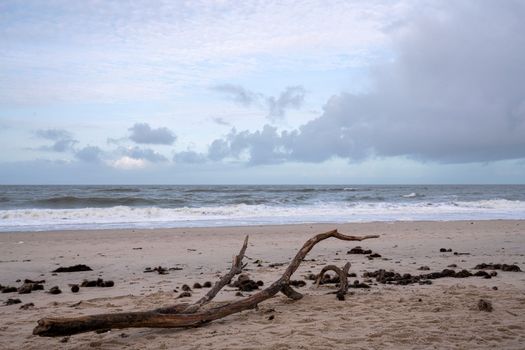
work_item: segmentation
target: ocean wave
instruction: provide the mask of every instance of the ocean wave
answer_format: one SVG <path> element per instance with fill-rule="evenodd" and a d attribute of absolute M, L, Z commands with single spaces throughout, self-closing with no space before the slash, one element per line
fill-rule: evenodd
<path fill-rule="evenodd" d="M 350 196 L 345 198 L 346 201 L 351 202 L 380 202 L 385 200 L 385 197 L 381 196 L 370 196 L 367 195 L 363 196 Z"/>
<path fill-rule="evenodd" d="M 240 198 L 231 200 L 231 203 L 236 204 L 255 205 L 259 205 L 264 204 L 268 202 L 269 201 L 265 199 L 261 199 L 244 197 L 245 198 Z"/>
<path fill-rule="evenodd" d="M 170 208 L 117 206 L 105 208 L 53 209 L 18 209 L 0 210 L 0 231 L 31 231 L 61 229 L 88 229 L 141 227 L 146 228 L 203 226 L 226 226 L 260 224 L 276 224 L 318 222 L 354 222 L 387 221 L 502 219 L 525 219 L 525 202 L 500 199 L 466 202 L 442 202 L 438 203 L 416 202 L 365 202 L 345 204 L 338 202 L 296 206 L 290 205 L 238 204 L 219 206 Z"/>
<path fill-rule="evenodd" d="M 239 193 L 239 192 L 246 193 L 255 193 L 259 192 L 268 193 L 298 193 L 331 192 L 338 192 L 346 189 L 343 187 L 306 187 L 296 188 L 283 186 L 282 188 L 274 187 L 235 187 L 227 188 L 229 187 L 221 188 L 193 188 L 184 190 L 185 193 L 232 193 L 230 192 Z"/>
<path fill-rule="evenodd" d="M 143 191 L 142 189 L 138 188 L 116 187 L 118 188 L 103 188 L 94 190 L 97 192 L 106 193 L 135 193 Z"/>
<path fill-rule="evenodd" d="M 457 201 L 453 202 L 456 207 L 471 208 L 481 209 L 504 210 L 518 210 L 520 209 L 525 210 L 525 202 L 519 200 L 497 199 L 487 199 L 489 200 L 469 201 Z"/>
<path fill-rule="evenodd" d="M 155 201 L 154 201 L 139 197 L 86 197 L 88 198 L 73 196 L 58 196 L 48 198 L 40 199 L 33 202 L 36 206 L 55 208 L 71 208 L 94 207 L 99 207 L 128 206 L 139 206 L 156 205 Z"/>

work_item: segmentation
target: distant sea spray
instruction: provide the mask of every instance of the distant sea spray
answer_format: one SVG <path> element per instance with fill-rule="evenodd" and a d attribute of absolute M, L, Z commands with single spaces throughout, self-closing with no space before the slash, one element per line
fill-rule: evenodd
<path fill-rule="evenodd" d="M 208 186 L 157 186 L 151 185 L 109 186 L 0 186 L 0 231 L 31 231 L 73 229 L 142 228 L 214 226 L 326 222 L 354 222 L 416 220 L 521 219 L 525 219 L 525 185 L 405 185 L 401 186 L 355 185 L 310 185 Z"/>

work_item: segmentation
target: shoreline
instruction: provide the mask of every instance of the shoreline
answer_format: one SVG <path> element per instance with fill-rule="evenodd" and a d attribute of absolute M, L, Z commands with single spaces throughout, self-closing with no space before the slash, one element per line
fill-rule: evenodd
<path fill-rule="evenodd" d="M 56 296 L 39 290 L 28 294 L 0 294 L 1 303 L 8 298 L 20 298 L 20 305 L 0 306 L 4 319 L 0 334 L 0 349 L 37 349 L 46 348 L 69 349 L 97 348 L 170 349 L 224 348 L 235 349 L 257 348 L 266 349 L 326 348 L 345 349 L 350 343 L 357 348 L 396 349 L 419 349 L 423 347 L 460 348 L 492 348 L 521 349 L 525 341 L 525 272 L 497 272 L 497 276 L 487 280 L 479 277 L 435 279 L 431 285 L 385 285 L 363 277 L 363 272 L 382 269 L 411 274 L 440 271 L 452 265 L 474 272 L 474 266 L 481 263 L 497 263 L 516 264 L 525 270 L 525 220 L 409 221 L 358 223 L 160 229 L 60 231 L 0 233 L 0 285 L 20 286 L 15 280 L 46 279 L 45 290 L 57 285 L 63 292 Z M 61 338 L 43 338 L 30 335 L 37 320 L 45 316 L 71 316 L 120 311 L 145 310 L 179 302 L 193 302 L 204 294 L 207 289 L 193 289 L 191 298 L 178 299 L 183 284 L 214 282 L 231 267 L 231 257 L 237 253 L 246 234 L 250 236 L 246 257 L 246 273 L 268 285 L 278 277 L 303 243 L 313 235 L 335 228 L 349 235 L 379 234 L 381 238 L 358 242 L 347 242 L 331 239 L 324 241 L 312 250 L 293 278 L 306 281 L 307 285 L 297 290 L 306 296 L 295 303 L 280 295 L 262 303 L 259 308 L 232 315 L 199 328 L 175 330 L 163 329 L 125 329 L 102 333 L 85 333 L 68 338 L 67 343 L 61 343 Z M 348 260 L 352 265 L 349 271 L 358 274 L 348 282 L 358 280 L 370 283 L 371 289 L 352 289 L 345 301 L 338 301 L 330 292 L 336 289 L 333 285 L 315 287 L 305 276 L 317 272 L 326 264 L 344 265 Z M 79 293 L 71 293 L 69 285 L 97 278 L 115 281 L 111 288 L 80 288 Z M 54 268 L 86 263 L 93 271 L 52 274 Z M 346 254 L 355 245 L 380 253 L 381 258 L 369 259 L 364 255 Z M 227 287 L 213 301 L 238 300 L 235 288 Z M 476 309 L 479 298 L 493 303 L 494 311 L 489 313 Z M 178 268 L 165 275 L 144 272 L 146 267 Z M 31 302 L 35 307 L 20 311 L 19 306 Z M 450 248 L 452 252 L 440 252 L 440 248 Z M 417 270 L 426 265 L 431 271 Z"/>
<path fill-rule="evenodd" d="M 44 234 L 55 233 L 68 233 L 73 234 L 95 232 L 134 232 L 139 231 L 152 232 L 157 231 L 161 232 L 170 231 L 181 231 L 209 230 L 216 229 L 220 230 L 235 229 L 249 229 L 259 227 L 268 227 L 281 228 L 303 226 L 320 226 L 324 227 L 333 226 L 363 225 L 374 224 L 385 224 L 389 225 L 397 223 L 404 224 L 415 223 L 459 223 L 482 222 L 522 222 L 525 226 L 525 218 L 517 219 L 469 219 L 447 220 L 386 220 L 364 221 L 355 222 L 351 221 L 341 222 L 306 222 L 294 223 L 272 224 L 235 225 L 219 226 L 186 226 L 164 227 L 154 227 L 150 228 L 144 227 L 112 228 L 76 229 L 62 229 L 40 230 L 0 231 L 0 236 L 6 234 L 36 234 L 40 233 Z"/>

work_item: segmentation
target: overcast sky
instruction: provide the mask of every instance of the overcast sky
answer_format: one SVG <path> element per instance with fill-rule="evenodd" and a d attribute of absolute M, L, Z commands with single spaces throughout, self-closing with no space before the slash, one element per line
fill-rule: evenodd
<path fill-rule="evenodd" d="M 0 2 L 0 183 L 79 183 L 412 183 L 525 183 L 525 0 L 482 1 L 340 1 L 336 0 L 286 1 L 6 1 Z"/>

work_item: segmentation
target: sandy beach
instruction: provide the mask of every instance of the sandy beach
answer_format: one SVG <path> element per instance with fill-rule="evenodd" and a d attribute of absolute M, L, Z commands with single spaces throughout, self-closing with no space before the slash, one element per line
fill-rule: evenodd
<path fill-rule="evenodd" d="M 525 349 L 525 273 L 496 270 L 497 275 L 489 279 L 479 277 L 434 279 L 431 285 L 410 284 L 406 286 L 386 284 L 362 277 L 364 272 L 381 269 L 414 275 L 442 270 L 450 266 L 457 271 L 466 269 L 475 274 L 474 266 L 481 263 L 516 264 L 523 270 L 525 266 L 525 221 L 513 220 L 487 221 L 363 223 L 175 229 L 33 232 L 0 234 L 0 285 L 19 287 L 24 279 L 44 280 L 45 291 L 34 291 L 30 294 L 2 293 L 0 299 L 2 305 L 9 298 L 18 298 L 22 303 L 1 307 L 0 349 L 125 349 L 405 349 Z M 287 264 L 306 240 L 314 235 L 334 228 L 351 235 L 379 234 L 381 238 L 358 242 L 347 242 L 329 239 L 316 246 L 296 273 L 293 279 L 306 280 L 306 286 L 297 289 L 306 296 L 295 302 L 280 294 L 255 309 L 232 315 L 198 328 L 184 329 L 119 329 L 98 334 L 93 332 L 68 337 L 48 338 L 33 336 L 32 331 L 38 319 L 49 316 L 74 316 L 110 312 L 145 310 L 181 302 L 195 301 L 208 290 L 192 288 L 190 298 L 177 299 L 183 284 L 214 282 L 230 268 L 232 256 L 240 250 L 245 234 L 250 236 L 245 260 L 248 264 L 245 270 L 253 280 L 262 280 L 266 286 L 280 276 L 286 267 L 270 265 Z M 364 281 L 370 285 L 369 289 L 350 289 L 345 301 L 338 301 L 332 292 L 337 289 L 334 284 L 316 286 L 304 277 L 328 264 L 343 266 L 347 261 L 352 264 L 350 271 L 358 275 L 349 282 Z M 81 287 L 79 293 L 73 293 L 68 285 L 99 278 L 114 281 L 114 287 Z M 51 274 L 56 267 L 87 264 L 93 271 Z M 235 288 L 226 286 L 213 302 L 240 298 Z M 363 254 L 346 254 L 355 245 L 382 255 L 372 259 Z M 480 311 L 477 304 L 480 299 L 492 302 L 493 312 Z M 146 267 L 172 268 L 167 274 L 145 273 Z M 55 295 L 44 292 L 57 285 L 63 293 Z M 25 303 L 33 303 L 34 307 L 19 309 Z M 430 270 L 420 271 L 421 266 L 428 266 Z M 439 252 L 442 247 L 451 252 Z"/>

